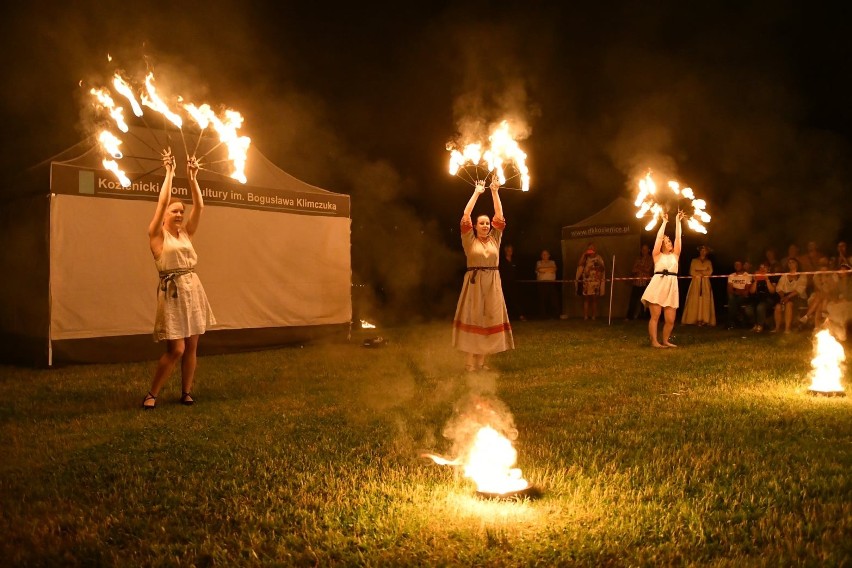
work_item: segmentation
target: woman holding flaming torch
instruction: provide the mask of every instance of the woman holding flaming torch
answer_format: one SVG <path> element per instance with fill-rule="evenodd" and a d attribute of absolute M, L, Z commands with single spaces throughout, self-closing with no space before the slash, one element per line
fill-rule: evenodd
<path fill-rule="evenodd" d="M 155 341 L 166 340 L 166 352 L 160 357 L 150 390 L 142 402 L 143 409 L 154 409 L 159 392 L 177 363 L 181 362 L 182 390 L 180 402 L 185 405 L 195 404 L 191 394 L 196 366 L 196 353 L 199 336 L 205 332 L 207 327 L 216 323 L 202 285 L 195 271 L 197 256 L 191 240 L 198 228 L 203 207 L 203 200 L 197 179 L 198 165 L 195 158 L 188 160 L 187 171 L 193 204 L 184 225 L 184 203 L 171 195 L 175 164 L 172 154 L 168 150 L 163 153 L 163 162 L 166 172 L 153 218 L 148 229 L 150 246 L 160 278 L 157 295 L 157 309 L 154 333 Z"/>
<path fill-rule="evenodd" d="M 681 249 L 681 222 L 685 214 L 681 211 L 677 212 L 674 244 L 665 233 L 665 229 L 668 219 L 667 213 L 662 213 L 662 222 L 658 231 L 652 253 L 652 257 L 654 261 L 654 274 L 641 299 L 643 304 L 650 309 L 650 317 L 648 327 L 652 347 L 659 348 L 677 347 L 669 341 L 675 322 L 676 311 L 679 305 L 679 294 L 677 277 L 679 256 Z M 665 314 L 662 335 L 662 341 L 658 341 L 658 323 L 661 313 Z"/>
<path fill-rule="evenodd" d="M 453 346 L 466 353 L 466 367 L 467 371 L 486 370 L 485 359 L 487 355 L 515 348 L 498 269 L 501 237 L 506 224 L 499 195 L 499 182 L 494 176 L 490 186 L 495 213 L 492 221 L 487 215 L 478 215 L 475 227 L 470 216 L 478 199 L 485 189 L 484 182 L 477 182 L 474 191 L 465 208 L 461 222 L 461 238 L 467 261 L 467 268 L 453 323 Z"/>

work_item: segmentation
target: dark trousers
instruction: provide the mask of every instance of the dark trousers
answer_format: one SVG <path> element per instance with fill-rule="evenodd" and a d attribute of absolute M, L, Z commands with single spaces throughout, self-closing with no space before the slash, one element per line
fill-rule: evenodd
<path fill-rule="evenodd" d="M 560 305 L 559 294 L 561 283 L 548 281 L 540 281 L 535 285 L 537 286 L 539 305 L 539 315 L 543 318 L 558 318 L 560 315 Z"/>
<path fill-rule="evenodd" d="M 735 327 L 741 319 L 741 308 L 745 308 L 747 318 L 745 322 L 747 325 L 751 325 L 750 321 L 752 318 L 747 311 L 750 306 L 750 301 L 748 297 L 731 294 L 728 297 L 728 327 Z"/>

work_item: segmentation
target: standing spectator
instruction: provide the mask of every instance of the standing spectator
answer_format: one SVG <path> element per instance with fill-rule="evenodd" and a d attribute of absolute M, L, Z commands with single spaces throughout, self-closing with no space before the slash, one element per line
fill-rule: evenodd
<path fill-rule="evenodd" d="M 774 306 L 777 298 L 775 285 L 768 276 L 769 271 L 767 262 L 760 263 L 757 271 L 750 286 L 750 303 L 745 306 L 748 318 L 756 322 L 752 330 L 758 333 L 762 332 L 765 327 L 766 317 L 767 313 L 774 314 Z"/>
<path fill-rule="evenodd" d="M 701 326 L 705 325 L 716 326 L 715 307 L 710 277 L 713 271 L 713 266 L 708 256 L 711 251 L 705 244 L 698 247 L 699 256 L 690 262 L 690 274 L 692 278 L 687 294 L 681 322 L 688 325 L 695 324 Z"/>
<path fill-rule="evenodd" d="M 681 251 L 682 221 L 684 214 L 679 210 L 676 217 L 675 238 L 674 244 L 665 233 L 665 228 L 668 221 L 668 213 L 663 213 L 660 227 L 657 234 L 652 254 L 654 261 L 654 274 L 651 281 L 642 297 L 642 301 L 650 311 L 650 317 L 648 327 L 652 347 L 659 348 L 673 348 L 677 346 L 669 341 L 675 322 L 676 311 L 679 305 L 679 294 L 677 277 L 679 257 Z M 661 312 L 665 318 L 662 333 L 662 341 L 658 341 L 658 324 Z"/>
<path fill-rule="evenodd" d="M 487 370 L 486 355 L 514 349 L 513 337 L 502 289 L 498 268 L 500 256 L 499 249 L 503 231 L 506 226 L 502 205 L 498 194 L 499 183 L 495 177 L 490 186 L 494 210 L 493 220 L 486 215 L 478 215 L 475 227 L 470 217 L 476 202 L 485 189 L 483 182 L 478 182 L 473 193 L 464 209 L 460 225 L 462 245 L 465 253 L 467 267 L 453 323 L 452 345 L 466 354 L 466 371 Z"/>
<path fill-rule="evenodd" d="M 518 290 L 517 275 L 517 267 L 513 257 L 514 247 L 510 244 L 506 244 L 503 250 L 503 257 L 499 265 L 499 271 L 501 279 L 503 292 L 510 320 L 514 319 L 525 320 Z"/>
<path fill-rule="evenodd" d="M 559 306 L 558 287 L 556 280 L 557 267 L 555 261 L 552 260 L 549 250 L 545 249 L 540 252 L 540 260 L 537 260 L 535 270 L 538 290 L 539 308 L 540 317 L 547 319 L 554 317 L 558 317 L 560 312 Z"/>
<path fill-rule="evenodd" d="M 745 271 L 743 262 L 737 259 L 734 263 L 734 272 L 728 276 L 727 287 L 727 329 L 734 329 L 740 322 L 744 313 L 743 308 L 748 304 L 749 290 L 753 280 L 752 276 Z"/>
<path fill-rule="evenodd" d="M 605 294 L 605 266 L 602 257 L 597 253 L 594 243 L 589 243 L 579 260 L 578 267 L 578 274 L 581 274 L 583 282 L 582 288 L 583 308 L 584 320 L 592 319 L 596 319 L 597 311 L 598 297 Z"/>
<path fill-rule="evenodd" d="M 644 307 L 641 301 L 641 298 L 650 280 L 653 273 L 653 260 L 650 254 L 650 247 L 646 244 L 640 245 L 640 254 L 635 260 L 631 272 L 632 280 L 631 293 L 626 320 L 639 319 L 644 312 Z"/>
<path fill-rule="evenodd" d="M 799 262 L 796 258 L 791 256 L 787 260 L 788 272 L 781 276 L 776 286 L 776 291 L 778 295 L 778 302 L 775 307 L 775 326 L 773 332 L 779 332 L 783 321 L 785 333 L 790 333 L 793 319 L 794 312 L 804 305 L 806 300 L 806 278 L 798 273 Z"/>

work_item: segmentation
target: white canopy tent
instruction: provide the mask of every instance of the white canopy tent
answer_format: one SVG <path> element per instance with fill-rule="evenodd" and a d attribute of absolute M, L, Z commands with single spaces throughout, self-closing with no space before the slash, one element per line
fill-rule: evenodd
<path fill-rule="evenodd" d="M 598 212 L 576 223 L 563 227 L 562 234 L 563 279 L 573 281 L 581 254 L 589 243 L 594 243 L 598 254 L 603 258 L 606 267 L 607 283 L 606 295 L 600 298 L 598 307 L 600 317 L 609 313 L 611 307 L 612 318 L 625 318 L 629 301 L 631 282 L 618 278 L 629 278 L 635 258 L 639 255 L 642 232 L 640 221 L 635 218 L 636 208 L 627 198 L 619 197 Z M 582 317 L 582 298 L 576 294 L 573 282 L 563 287 L 563 317 Z M 615 283 L 609 281 L 613 274 L 613 259 Z"/>
<path fill-rule="evenodd" d="M 104 169 L 101 149 L 93 142 L 76 146 L 75 155 L 50 163 L 49 198 L 32 200 L 38 208 L 47 206 L 47 246 L 48 282 L 46 298 L 43 290 L 16 288 L 5 300 L 11 303 L 0 323 L 4 337 L 23 336 L 30 346 L 43 335 L 45 363 L 145 359 L 154 357 L 163 349 L 151 340 L 158 279 L 146 234 L 164 174 L 153 149 L 162 147 L 166 132 L 135 127 L 124 138 L 125 159 L 119 162 L 133 183 L 125 189 L 113 173 Z M 197 272 L 205 288 L 218 322 L 198 346 L 201 354 L 285 344 L 349 326 L 351 319 L 350 198 L 312 186 L 287 175 L 251 146 L 248 154 L 245 186 L 221 173 L 200 171 L 199 180 L 206 206 L 194 243 L 199 259 Z M 170 135 L 178 166 L 173 192 L 192 206 L 183 166 L 187 159 L 173 131 Z M 22 329 L 20 312 L 32 309 L 31 302 L 47 303 L 47 329 Z M 44 214 L 35 214 L 31 229 L 34 234 L 43 234 Z M 200 153 L 216 144 L 202 139 Z M 11 254 L 10 262 L 28 262 Z"/>

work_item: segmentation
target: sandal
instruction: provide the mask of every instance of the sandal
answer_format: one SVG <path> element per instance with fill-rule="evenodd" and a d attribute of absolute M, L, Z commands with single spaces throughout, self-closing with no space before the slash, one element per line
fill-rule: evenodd
<path fill-rule="evenodd" d="M 181 397 L 180 399 L 180 403 L 184 405 L 189 406 L 193 405 L 195 402 L 191 396 L 191 392 L 183 392 Z"/>
<path fill-rule="evenodd" d="M 155 396 L 149 391 L 145 397 L 142 402 L 142 408 L 146 410 L 152 410 L 156 408 L 156 402 L 157 396 Z M 151 400 L 155 402 L 149 406 L 145 403 Z"/>
<path fill-rule="evenodd" d="M 473 365 L 467 364 L 469 365 L 465 365 L 465 370 L 468 372 L 474 372 L 477 370 L 475 366 Z"/>

